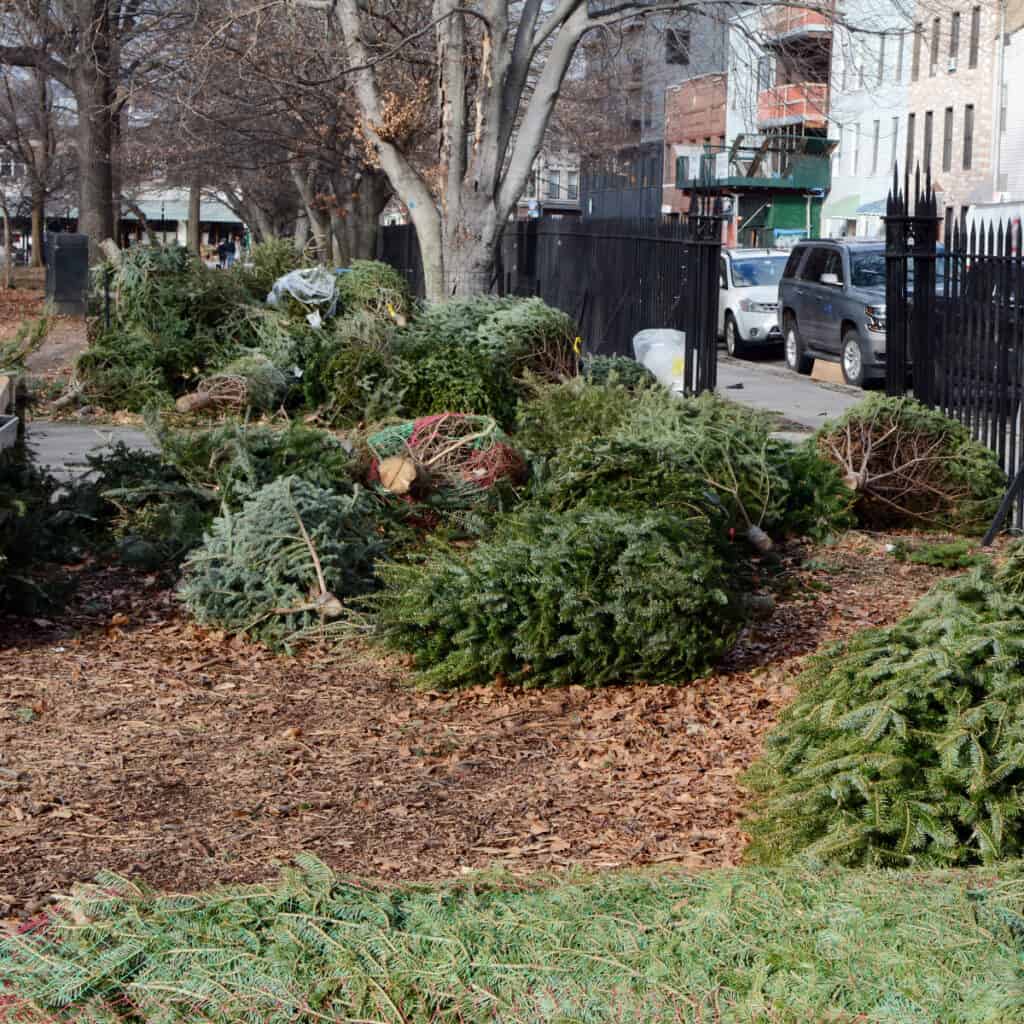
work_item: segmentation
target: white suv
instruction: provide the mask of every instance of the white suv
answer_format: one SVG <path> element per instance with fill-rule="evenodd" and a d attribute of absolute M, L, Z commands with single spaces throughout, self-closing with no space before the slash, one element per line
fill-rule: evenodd
<path fill-rule="evenodd" d="M 788 259 L 788 252 L 766 249 L 725 249 L 722 254 L 720 265 L 719 334 L 724 337 L 729 355 L 741 357 L 754 346 L 781 345 L 783 338 L 778 318 L 778 286 Z"/>

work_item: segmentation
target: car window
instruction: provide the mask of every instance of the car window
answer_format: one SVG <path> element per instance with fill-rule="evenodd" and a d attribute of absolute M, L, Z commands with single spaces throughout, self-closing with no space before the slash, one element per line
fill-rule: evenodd
<path fill-rule="evenodd" d="M 728 284 L 727 261 L 723 256 L 720 260 L 720 288 L 724 289 L 728 289 Z"/>
<path fill-rule="evenodd" d="M 740 259 L 734 258 L 732 266 L 734 287 L 770 286 L 778 284 L 788 259 L 783 256 L 767 256 L 754 258 L 750 257 Z"/>
<path fill-rule="evenodd" d="M 799 275 L 800 280 L 810 282 L 819 282 L 821 275 L 827 271 L 830 254 L 835 251 L 824 247 L 812 247 Z"/>
<path fill-rule="evenodd" d="M 795 247 L 792 251 L 786 264 L 783 276 L 786 278 L 795 278 L 801 261 L 806 251 L 806 247 Z"/>
<path fill-rule="evenodd" d="M 822 274 L 833 274 L 836 278 L 839 285 L 844 284 L 844 277 L 842 260 L 842 256 L 840 250 L 829 250 L 827 259 Z"/>
<path fill-rule="evenodd" d="M 857 252 L 851 253 L 851 282 L 854 287 L 863 288 L 875 288 L 886 287 L 886 258 L 884 250 L 874 250 L 867 252 Z"/>

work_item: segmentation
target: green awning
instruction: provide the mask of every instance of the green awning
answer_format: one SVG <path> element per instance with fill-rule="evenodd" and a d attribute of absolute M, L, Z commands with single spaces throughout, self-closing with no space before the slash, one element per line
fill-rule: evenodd
<path fill-rule="evenodd" d="M 851 219 L 856 217 L 861 202 L 859 193 L 837 198 L 829 197 L 821 212 L 822 219 Z"/>

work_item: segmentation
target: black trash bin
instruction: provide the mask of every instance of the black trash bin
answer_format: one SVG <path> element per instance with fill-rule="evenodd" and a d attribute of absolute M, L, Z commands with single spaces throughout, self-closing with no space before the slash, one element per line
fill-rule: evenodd
<path fill-rule="evenodd" d="M 89 263 L 88 236 L 83 234 L 63 233 L 48 233 L 46 237 L 46 297 L 60 315 L 85 315 L 89 283 Z"/>

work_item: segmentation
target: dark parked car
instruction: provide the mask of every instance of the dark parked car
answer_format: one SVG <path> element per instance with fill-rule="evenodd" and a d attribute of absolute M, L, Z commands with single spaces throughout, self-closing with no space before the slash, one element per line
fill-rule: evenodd
<path fill-rule="evenodd" d="M 809 374 L 815 358 L 841 363 L 844 380 L 853 385 L 864 386 L 881 381 L 885 375 L 886 288 L 886 247 L 882 241 L 822 240 L 800 243 L 792 250 L 780 283 L 779 298 L 786 362 L 796 372 Z"/>

